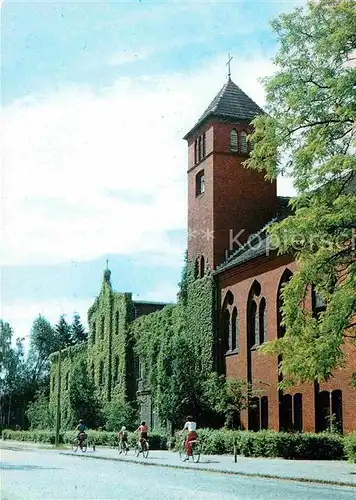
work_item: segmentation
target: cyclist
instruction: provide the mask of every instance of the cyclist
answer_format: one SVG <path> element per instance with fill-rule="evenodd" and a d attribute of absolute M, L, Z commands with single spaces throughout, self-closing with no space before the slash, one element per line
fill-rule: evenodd
<path fill-rule="evenodd" d="M 78 424 L 75 430 L 78 431 L 77 438 L 80 442 L 81 443 L 85 440 L 87 436 L 85 432 L 86 428 L 86 427 L 82 419 L 80 419 Z"/>
<path fill-rule="evenodd" d="M 128 446 L 128 433 L 125 426 L 122 426 L 121 430 L 119 431 L 118 436 L 122 448 L 127 448 Z"/>
<path fill-rule="evenodd" d="M 185 431 L 189 431 L 185 439 L 184 445 L 186 453 L 186 457 L 185 460 L 188 460 L 189 458 L 192 454 L 192 447 L 191 442 L 196 440 L 197 438 L 197 434 L 196 429 L 197 425 L 192 416 L 188 416 L 187 415 L 186 420 L 184 427 L 182 431 L 182 435 Z"/>
<path fill-rule="evenodd" d="M 135 432 L 138 432 L 140 437 L 138 442 L 142 449 L 142 445 L 148 438 L 148 428 L 145 421 L 142 421 L 140 425 L 136 430 Z"/>

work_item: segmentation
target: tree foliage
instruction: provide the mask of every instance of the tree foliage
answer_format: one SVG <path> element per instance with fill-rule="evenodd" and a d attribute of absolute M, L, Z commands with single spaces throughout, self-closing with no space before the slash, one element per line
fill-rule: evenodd
<path fill-rule="evenodd" d="M 290 174 L 298 194 L 291 203 L 293 214 L 281 222 L 273 224 L 270 231 L 271 241 L 281 253 L 292 252 L 297 260 L 297 271 L 283 290 L 283 319 L 286 329 L 285 337 L 265 346 L 265 351 L 282 355 L 281 367 L 285 384 L 314 380 L 322 381 L 330 377 L 333 371 L 345 361 L 343 346 L 349 337 L 356 339 L 356 285 L 355 237 L 356 217 L 356 177 L 355 138 L 356 102 L 355 95 L 356 73 L 356 0 L 321 0 L 309 2 L 305 8 L 298 8 L 293 13 L 280 16 L 272 24 L 280 45 L 275 60 L 277 72 L 265 80 L 268 114 L 257 117 L 254 121 L 254 147 L 250 158 L 246 163 L 248 167 L 266 171 L 267 178 L 274 179 L 280 173 Z M 317 316 L 306 305 L 312 285 L 325 302 L 326 310 Z"/>
<path fill-rule="evenodd" d="M 71 332 L 71 327 L 67 322 L 64 315 L 61 315 L 58 322 L 54 327 L 56 335 L 58 339 L 59 344 L 62 349 L 70 346 L 73 344 Z"/>
<path fill-rule="evenodd" d="M 71 335 L 72 343 L 75 344 L 87 341 L 88 337 L 88 334 L 85 329 L 81 322 L 80 316 L 78 313 L 74 313 L 73 320 L 71 326 Z"/>

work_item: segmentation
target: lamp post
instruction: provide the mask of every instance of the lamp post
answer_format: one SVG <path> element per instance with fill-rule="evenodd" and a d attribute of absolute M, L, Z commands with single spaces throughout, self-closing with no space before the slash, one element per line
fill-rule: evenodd
<path fill-rule="evenodd" d="M 58 357 L 58 373 L 57 394 L 56 415 L 56 419 L 55 438 L 55 446 L 59 446 L 59 442 L 60 420 L 60 407 L 61 385 L 61 347 L 59 348 Z"/>

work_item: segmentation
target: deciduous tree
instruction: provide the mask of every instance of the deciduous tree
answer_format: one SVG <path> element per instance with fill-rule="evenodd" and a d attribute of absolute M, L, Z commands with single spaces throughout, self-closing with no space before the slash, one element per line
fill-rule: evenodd
<path fill-rule="evenodd" d="M 246 162 L 248 167 L 266 171 L 267 178 L 274 179 L 281 173 L 291 175 L 298 195 L 291 202 L 293 212 L 291 216 L 271 227 L 270 236 L 280 253 L 293 252 L 299 268 L 283 292 L 283 319 L 286 329 L 285 337 L 264 346 L 266 352 L 282 355 L 281 369 L 284 375 L 284 384 L 314 380 L 322 381 L 330 377 L 334 370 L 345 362 L 344 343 L 356 337 L 356 263 L 355 258 L 356 192 L 355 124 L 356 116 L 356 0 L 321 0 L 309 2 L 305 8 L 298 8 L 293 13 L 280 16 L 272 24 L 280 45 L 275 59 L 276 73 L 265 80 L 268 113 L 254 120 L 255 131 L 252 137 L 254 146 L 250 159 Z M 304 305 L 313 285 L 326 304 L 325 311 L 316 316 Z"/>

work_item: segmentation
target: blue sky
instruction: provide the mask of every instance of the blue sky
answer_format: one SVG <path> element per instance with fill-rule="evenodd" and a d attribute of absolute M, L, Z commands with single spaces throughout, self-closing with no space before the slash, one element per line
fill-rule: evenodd
<path fill-rule="evenodd" d="M 2 7 L 2 104 L 3 108 L 2 195 L 2 317 L 13 325 L 16 335 L 27 336 L 36 316 L 41 312 L 54 323 L 62 312 L 70 319 L 77 310 L 85 321 L 87 309 L 99 291 L 105 260 L 109 258 L 114 288 L 121 291 L 131 291 L 136 299 L 174 302 L 186 245 L 186 145 L 182 138 L 225 82 L 227 53 L 233 54 L 232 79 L 262 106 L 264 101 L 263 89 L 257 79 L 273 72 L 271 59 L 276 49 L 276 42 L 269 26 L 269 20 L 282 12 L 288 12 L 301 2 L 176 1 L 83 2 L 20 2 L 4 0 Z M 290 194 L 290 183 L 281 181 L 279 194 Z"/>

